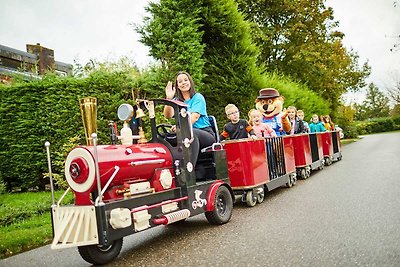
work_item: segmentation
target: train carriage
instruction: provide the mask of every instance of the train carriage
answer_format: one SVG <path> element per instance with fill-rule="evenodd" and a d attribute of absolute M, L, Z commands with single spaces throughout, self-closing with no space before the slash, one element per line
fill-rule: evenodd
<path fill-rule="evenodd" d="M 253 206 L 257 203 L 261 203 L 264 199 L 265 191 L 270 191 L 274 189 L 285 185 L 289 187 L 293 186 L 296 182 L 293 140 L 288 137 L 266 138 L 262 138 L 255 140 L 249 138 L 245 139 L 231 140 L 223 142 L 223 146 L 227 153 L 228 173 L 232 188 L 237 196 L 241 196 L 243 202 L 246 202 L 248 206 Z"/>
<path fill-rule="evenodd" d="M 303 179 L 307 179 L 311 175 L 311 171 L 323 168 L 324 162 L 323 157 L 322 142 L 321 135 L 314 133 L 312 134 L 299 134 L 293 136 L 295 155 L 295 160 L 297 176 Z"/>
<path fill-rule="evenodd" d="M 322 140 L 323 156 L 324 154 L 325 165 L 330 165 L 335 161 L 337 161 L 341 159 L 341 151 L 340 140 L 340 136 L 338 131 L 330 131 L 328 132 L 320 133 Z"/>
<path fill-rule="evenodd" d="M 232 189 L 234 190 L 235 194 L 242 197 L 242 201 L 246 202 L 250 206 L 254 206 L 257 202 L 260 203 L 264 200 L 264 186 L 270 180 L 269 177 L 268 164 L 266 158 L 266 143 L 264 139 L 253 140 L 249 138 L 245 139 L 231 140 L 224 141 L 223 146 L 227 153 L 228 173 L 230 180 Z"/>

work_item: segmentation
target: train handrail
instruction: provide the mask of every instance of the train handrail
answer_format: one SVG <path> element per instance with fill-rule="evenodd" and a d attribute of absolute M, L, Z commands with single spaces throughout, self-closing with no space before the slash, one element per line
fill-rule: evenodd
<path fill-rule="evenodd" d="M 98 206 L 100 201 L 101 198 L 102 200 L 102 197 L 105 192 L 108 188 L 111 183 L 120 169 L 119 165 L 114 167 L 115 170 L 113 174 L 112 174 L 110 178 L 107 182 L 104 187 L 101 191 L 99 195 L 96 199 L 95 202 L 95 206 Z"/>

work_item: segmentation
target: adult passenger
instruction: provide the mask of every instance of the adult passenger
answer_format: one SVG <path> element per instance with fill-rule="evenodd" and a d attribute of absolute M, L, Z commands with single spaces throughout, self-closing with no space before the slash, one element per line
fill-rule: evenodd
<path fill-rule="evenodd" d="M 193 163 L 195 166 L 200 149 L 213 145 L 215 142 L 215 136 L 210 124 L 206 108 L 206 102 L 202 94 L 196 93 L 193 80 L 189 73 L 185 72 L 179 72 L 176 76 L 173 84 L 170 80 L 165 88 L 166 98 L 169 99 L 175 99 L 183 102 L 188 105 L 188 110 L 191 114 L 191 122 L 193 127 L 194 139 L 191 145 L 193 153 Z M 170 118 L 174 116 L 174 109 L 170 106 L 164 106 L 164 115 L 166 118 Z"/>

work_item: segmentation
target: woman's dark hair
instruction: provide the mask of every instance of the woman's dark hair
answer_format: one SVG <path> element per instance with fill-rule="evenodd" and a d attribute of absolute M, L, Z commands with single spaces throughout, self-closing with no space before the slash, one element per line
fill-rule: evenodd
<path fill-rule="evenodd" d="M 183 97 L 182 93 L 178 87 L 177 77 L 182 74 L 186 75 L 188 78 L 190 83 L 190 87 L 191 87 L 189 92 L 190 94 L 190 99 L 196 93 L 195 91 L 194 84 L 193 80 L 190 74 L 184 71 L 181 71 L 177 73 L 175 77 L 174 86 L 176 88 L 176 92 L 177 96 L 180 101 L 184 101 L 185 100 Z"/>

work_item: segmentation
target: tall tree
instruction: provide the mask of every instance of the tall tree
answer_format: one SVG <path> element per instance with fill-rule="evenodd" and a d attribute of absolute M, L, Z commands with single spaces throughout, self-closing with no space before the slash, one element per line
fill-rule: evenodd
<path fill-rule="evenodd" d="M 197 85 L 201 86 L 202 80 L 204 76 L 203 72 L 204 62 L 202 57 L 204 52 L 204 45 L 202 41 L 203 32 L 200 29 L 201 25 L 199 19 L 202 10 L 201 1 L 181 0 L 161 0 L 157 3 L 151 1 L 146 9 L 153 16 L 144 18 L 144 25 L 136 27 L 137 32 L 141 34 L 141 42 L 150 47 L 150 55 L 160 61 L 163 74 L 160 79 L 172 79 L 177 72 L 182 70 L 191 73 Z"/>
<path fill-rule="evenodd" d="M 359 113 L 361 112 L 362 116 L 358 116 L 362 119 L 368 119 L 372 118 L 385 117 L 389 116 L 390 107 L 389 104 L 389 98 L 384 95 L 374 83 L 370 83 L 367 89 L 366 99 L 364 100 L 362 104 L 359 108 Z"/>
<path fill-rule="evenodd" d="M 237 0 L 239 8 L 254 25 L 253 32 L 256 41 L 261 50 L 259 61 L 266 64 L 268 70 L 282 73 L 307 84 L 311 89 L 330 101 L 333 109 L 338 106 L 340 95 L 349 90 L 357 90 L 365 85 L 364 78 L 369 75 L 370 69 L 366 62 L 360 69 L 358 62 L 358 55 L 353 51 L 348 51 L 343 47 L 342 40 L 344 34 L 334 30 L 338 23 L 333 20 L 333 10 L 325 6 L 325 0 Z"/>
<path fill-rule="evenodd" d="M 210 113 L 215 114 L 222 121 L 227 120 L 222 107 L 229 103 L 233 103 L 238 105 L 239 109 L 244 112 L 244 117 L 247 117 L 247 111 L 254 106 L 254 100 L 259 90 L 263 85 L 263 78 L 261 74 L 263 70 L 263 65 L 257 65 L 257 59 L 259 52 L 257 47 L 252 40 L 251 35 L 250 25 L 239 11 L 236 3 L 232 0 L 204 0 L 204 12 L 202 17 L 203 31 L 204 31 L 203 42 L 206 46 L 204 56 L 205 63 L 204 72 L 206 76 L 204 80 L 204 91 L 209 107 Z"/>
<path fill-rule="evenodd" d="M 196 1 L 182 0 L 160 0 L 160 3 L 151 3 L 147 9 L 152 14 L 152 18 L 146 18 L 144 26 L 136 28 L 142 36 L 141 41 L 150 47 L 150 54 L 161 62 L 162 67 L 169 73 L 173 70 L 184 69 L 193 75 L 198 86 L 201 82 L 200 90 L 207 100 L 209 113 L 217 116 L 222 123 L 225 119 L 223 106 L 229 103 L 236 103 L 241 110 L 248 111 L 254 104 L 254 100 L 258 91 L 262 86 L 263 77 L 261 76 L 262 68 L 257 63 L 258 49 L 251 39 L 250 25 L 238 10 L 237 5 L 233 0 L 200 0 Z"/>

